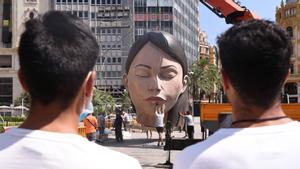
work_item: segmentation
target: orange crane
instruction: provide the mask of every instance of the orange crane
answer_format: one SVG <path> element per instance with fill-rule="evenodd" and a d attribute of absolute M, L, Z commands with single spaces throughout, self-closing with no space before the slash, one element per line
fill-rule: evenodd
<path fill-rule="evenodd" d="M 226 23 L 231 24 L 235 24 L 245 20 L 255 19 L 259 19 L 259 17 L 255 14 L 248 10 L 245 6 L 241 6 L 240 3 L 234 0 L 198 0 L 218 16 L 222 18 L 225 18 Z"/>

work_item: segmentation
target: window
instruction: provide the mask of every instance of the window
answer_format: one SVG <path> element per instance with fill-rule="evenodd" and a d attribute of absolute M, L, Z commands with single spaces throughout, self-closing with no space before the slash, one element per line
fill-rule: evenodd
<path fill-rule="evenodd" d="M 100 4 L 100 0 L 97 0 L 97 4 Z"/>
<path fill-rule="evenodd" d="M 121 29 L 119 27 L 117 30 L 118 35 L 119 34 L 121 34 Z"/>
<path fill-rule="evenodd" d="M 120 49 L 121 49 L 121 45 L 117 45 L 117 48 Z"/>
<path fill-rule="evenodd" d="M 116 4 L 116 0 L 112 0 L 112 4 Z"/>
<path fill-rule="evenodd" d="M 101 34 L 105 34 L 106 32 L 106 30 L 105 29 L 101 29 Z"/>
<path fill-rule="evenodd" d="M 108 50 L 111 49 L 111 45 L 107 45 L 107 48 Z"/>
<path fill-rule="evenodd" d="M 112 29 L 112 34 L 115 34 L 116 33 L 116 29 Z"/>
<path fill-rule="evenodd" d="M 106 4 L 106 0 L 102 0 L 102 4 Z"/>
<path fill-rule="evenodd" d="M 102 50 L 106 49 L 106 47 L 107 46 L 103 45 L 101 46 Z"/>
<path fill-rule="evenodd" d="M 81 11 L 78 12 L 80 18 L 83 17 L 83 12 Z"/>
<path fill-rule="evenodd" d="M 0 55 L 0 68 L 12 68 L 12 56 L 10 55 Z"/>
<path fill-rule="evenodd" d="M 105 57 L 101 57 L 103 58 L 101 59 L 103 64 L 105 61 Z"/>
<path fill-rule="evenodd" d="M 111 33 L 111 29 L 108 29 L 107 32 L 109 35 Z"/>
<path fill-rule="evenodd" d="M 117 58 L 117 62 L 120 63 L 121 63 L 121 58 L 119 58 L 121 57 Z"/>
<path fill-rule="evenodd" d="M 117 4 L 121 4 L 121 0 L 117 0 Z"/>
<path fill-rule="evenodd" d="M 107 63 L 111 63 L 111 58 L 109 56 L 107 59 Z"/>
<path fill-rule="evenodd" d="M 93 4 L 95 4 L 95 0 L 91 0 L 91 4 L 95 5 Z"/>
<path fill-rule="evenodd" d="M 116 58 L 112 58 L 112 63 L 116 63 Z"/>
<path fill-rule="evenodd" d="M 156 7 L 148 7 L 148 13 L 158 13 L 158 8 Z"/>
<path fill-rule="evenodd" d="M 286 32 L 287 30 L 287 34 L 291 37 L 293 37 L 293 29 L 290 25 L 288 28 L 287 26 Z"/>
<path fill-rule="evenodd" d="M 71 3 L 71 0 L 68 0 L 68 3 Z"/>
<path fill-rule="evenodd" d="M 0 105 L 8 105 L 12 104 L 12 94 L 13 90 L 12 92 L 13 86 L 13 79 L 9 77 L 10 78 L 0 78 Z"/>
<path fill-rule="evenodd" d="M 93 11 L 91 14 L 91 18 L 95 18 L 95 13 Z"/>
<path fill-rule="evenodd" d="M 107 0 L 107 4 L 111 4 L 111 0 Z"/>
<path fill-rule="evenodd" d="M 87 18 L 88 18 L 88 11 L 84 11 L 84 17 Z"/>
<path fill-rule="evenodd" d="M 56 0 L 57 3 L 60 3 L 62 1 L 60 0 Z"/>

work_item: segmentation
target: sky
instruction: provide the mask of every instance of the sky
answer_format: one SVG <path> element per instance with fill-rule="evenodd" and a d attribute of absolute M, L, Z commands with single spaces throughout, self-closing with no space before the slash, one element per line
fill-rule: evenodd
<path fill-rule="evenodd" d="M 224 18 L 220 18 L 212 12 L 201 3 L 200 4 L 199 19 L 200 29 L 204 31 L 205 31 L 208 37 L 208 42 L 212 45 L 216 44 L 216 37 L 220 34 L 225 31 L 231 26 L 230 24 L 226 24 Z M 275 21 L 275 16 L 276 6 L 280 5 L 281 0 L 239 0 L 241 3 L 241 5 L 245 6 L 252 12 L 253 12 L 261 18 L 270 20 Z"/>

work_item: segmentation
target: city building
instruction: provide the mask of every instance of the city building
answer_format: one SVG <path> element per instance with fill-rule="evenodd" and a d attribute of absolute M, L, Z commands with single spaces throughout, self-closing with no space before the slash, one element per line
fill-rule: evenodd
<path fill-rule="evenodd" d="M 126 60 L 130 46 L 133 42 L 133 35 L 132 8 L 132 1 L 128 0 L 55 0 L 54 10 L 66 11 L 83 19 L 84 22 L 89 25 L 97 40 L 100 48 L 100 52 L 96 67 L 97 74 L 96 85 L 97 88 L 111 93 L 116 98 L 120 97 L 124 89 L 122 81 L 122 76 L 124 72 Z"/>
<path fill-rule="evenodd" d="M 190 64 L 197 59 L 198 55 L 198 29 L 199 25 L 198 21 L 199 11 L 198 7 L 199 3 L 199 0 L 138 0 L 134 0 L 134 16 L 133 14 L 135 39 L 147 32 L 151 31 L 155 31 L 159 30 L 168 32 L 174 35 L 182 44 L 185 50 L 186 54 L 188 58 L 188 63 Z"/>
<path fill-rule="evenodd" d="M 18 80 L 17 73 L 19 68 L 19 64 L 17 50 L 20 36 L 24 29 L 24 23 L 30 18 L 37 17 L 38 13 L 42 13 L 50 8 L 52 2 L 45 0 L 41 1 L 37 0 L 0 0 L 0 63 L 0 105 L 12 106 L 14 100 L 22 93 L 22 89 Z"/>
<path fill-rule="evenodd" d="M 280 5 L 276 10 L 276 22 L 284 28 L 288 33 L 292 40 L 293 48 L 293 53 L 291 67 L 291 75 L 289 79 L 288 77 L 287 83 L 283 89 L 283 93 L 285 98 L 284 100 L 291 103 L 293 102 L 295 103 L 300 102 L 300 43 L 299 39 L 300 35 L 300 21 L 299 23 L 300 15 L 300 2 L 297 0 L 286 0 L 284 3 L 283 0 L 282 0 Z"/>
<path fill-rule="evenodd" d="M 199 33 L 198 32 L 199 44 L 199 55 L 198 57 L 200 58 L 205 57 L 209 57 L 210 55 L 210 46 L 207 40 L 207 34 L 203 31 L 199 29 L 198 31 Z"/>

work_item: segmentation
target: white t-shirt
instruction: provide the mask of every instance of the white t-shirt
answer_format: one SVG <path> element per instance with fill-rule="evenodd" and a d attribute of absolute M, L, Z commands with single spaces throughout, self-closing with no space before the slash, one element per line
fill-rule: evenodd
<path fill-rule="evenodd" d="M 164 122 L 163 124 L 164 117 L 164 113 L 158 113 L 156 110 L 155 112 L 155 118 L 156 116 L 155 123 L 155 127 L 164 127 Z"/>
<path fill-rule="evenodd" d="M 194 126 L 193 118 L 191 114 L 187 114 L 189 115 L 185 115 L 186 120 L 187 124 L 187 126 Z"/>
<path fill-rule="evenodd" d="M 0 135 L 0 168 L 7 169 L 95 169 L 99 168 L 104 169 L 141 169 L 139 162 L 135 159 L 126 155 L 109 149 L 91 142 L 81 136 L 74 134 L 59 133 L 36 130 L 31 130 L 18 128 L 14 128 Z"/>
<path fill-rule="evenodd" d="M 186 148 L 181 153 L 177 155 L 174 166 L 174 169 L 300 169 L 300 123 L 295 121 L 286 124 L 251 128 L 232 128 L 220 129 L 206 140 Z"/>

